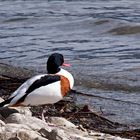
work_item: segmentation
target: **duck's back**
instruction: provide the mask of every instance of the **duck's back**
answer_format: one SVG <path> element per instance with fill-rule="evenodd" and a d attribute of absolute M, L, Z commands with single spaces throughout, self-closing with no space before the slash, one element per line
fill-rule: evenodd
<path fill-rule="evenodd" d="M 23 105 L 36 105 L 47 104 L 51 104 L 56 102 L 62 99 L 62 97 L 60 89 L 61 89 L 60 84 L 60 76 L 58 75 L 52 75 L 42 74 L 44 75 L 39 75 L 35 76 L 28 80 L 24 83 L 12 94 L 10 98 L 13 98 L 10 103 L 10 105 L 18 104 Z"/>

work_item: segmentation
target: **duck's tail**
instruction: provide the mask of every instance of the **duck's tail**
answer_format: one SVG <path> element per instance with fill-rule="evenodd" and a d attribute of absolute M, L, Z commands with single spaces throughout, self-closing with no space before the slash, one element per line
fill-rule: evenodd
<path fill-rule="evenodd" d="M 6 105 L 10 103 L 13 98 L 10 98 L 0 103 L 0 107 L 4 107 Z"/>

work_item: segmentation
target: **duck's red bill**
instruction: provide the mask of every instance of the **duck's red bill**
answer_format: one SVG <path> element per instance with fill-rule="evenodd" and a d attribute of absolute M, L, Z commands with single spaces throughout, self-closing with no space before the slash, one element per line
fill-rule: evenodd
<path fill-rule="evenodd" d="M 69 67 L 70 67 L 70 64 L 63 63 L 62 66 Z"/>

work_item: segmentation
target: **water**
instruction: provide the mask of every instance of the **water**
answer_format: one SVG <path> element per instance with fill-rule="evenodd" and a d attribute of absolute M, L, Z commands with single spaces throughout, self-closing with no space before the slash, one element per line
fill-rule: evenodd
<path fill-rule="evenodd" d="M 76 80 L 75 89 L 81 92 L 93 95 L 99 96 L 101 97 L 91 97 L 81 96 L 76 100 L 79 102 L 85 102 L 93 106 L 94 110 L 98 112 L 102 110 L 104 116 L 114 121 L 117 121 L 126 124 L 132 124 L 139 127 L 140 125 L 140 78 L 140 1 L 136 0 L 132 1 L 128 0 L 55 0 L 33 0 L 0 0 L 0 57 L 1 61 L 5 61 L 11 64 L 29 68 L 34 68 L 37 72 L 45 71 L 45 66 L 47 58 L 52 52 L 58 52 L 64 54 L 67 62 L 71 63 L 72 66 L 69 70 L 73 73 Z"/>

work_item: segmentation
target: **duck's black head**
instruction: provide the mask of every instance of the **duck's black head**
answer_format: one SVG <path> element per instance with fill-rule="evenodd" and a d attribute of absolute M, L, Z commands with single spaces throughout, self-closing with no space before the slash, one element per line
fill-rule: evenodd
<path fill-rule="evenodd" d="M 53 53 L 53 54 L 49 56 L 47 63 L 47 68 L 48 74 L 54 74 L 60 71 L 60 68 L 59 67 L 63 65 L 64 61 L 64 58 L 62 54 L 57 53 Z"/>

